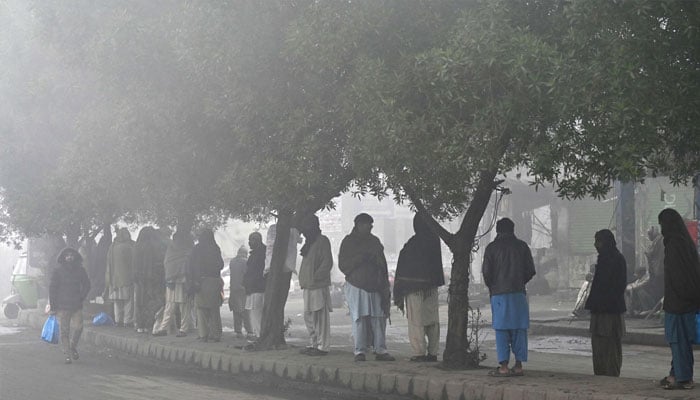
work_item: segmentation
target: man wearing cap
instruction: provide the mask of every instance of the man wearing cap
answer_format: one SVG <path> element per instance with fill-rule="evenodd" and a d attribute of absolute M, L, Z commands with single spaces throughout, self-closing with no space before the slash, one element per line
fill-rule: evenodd
<path fill-rule="evenodd" d="M 527 339 L 527 330 L 529 326 L 529 309 L 526 296 L 525 286 L 535 274 L 534 262 L 528 245 L 514 236 L 514 222 L 506 217 L 497 222 L 496 227 L 497 236 L 494 241 L 486 247 L 482 267 L 484 282 L 489 289 L 492 313 L 492 321 L 496 334 L 496 346 L 499 366 L 488 374 L 492 376 L 523 376 L 522 362 L 526 362 L 528 350 Z M 515 365 L 511 370 L 508 367 L 511 350 L 515 356 Z"/>
<path fill-rule="evenodd" d="M 305 243 L 301 249 L 302 261 L 299 272 L 299 282 L 303 291 L 304 305 L 304 318 L 310 338 L 309 346 L 302 350 L 302 354 L 313 356 L 322 356 L 328 354 L 330 347 L 330 316 L 328 312 L 332 311 L 330 292 L 331 278 L 330 274 L 333 264 L 333 260 L 330 241 L 327 237 L 321 234 L 320 226 L 318 217 L 314 215 L 308 215 L 300 224 L 299 228 L 305 239 Z"/>
<path fill-rule="evenodd" d="M 385 340 L 386 321 L 389 316 L 390 292 L 387 264 L 384 254 L 384 249 L 379 239 L 371 233 L 373 218 L 364 212 L 355 217 L 353 231 L 343 239 L 339 253 L 339 268 L 346 276 L 345 293 L 352 320 L 352 332 L 355 344 L 355 361 L 365 361 L 369 345 L 373 346 L 376 361 L 394 361 L 395 359 L 387 352 Z"/>

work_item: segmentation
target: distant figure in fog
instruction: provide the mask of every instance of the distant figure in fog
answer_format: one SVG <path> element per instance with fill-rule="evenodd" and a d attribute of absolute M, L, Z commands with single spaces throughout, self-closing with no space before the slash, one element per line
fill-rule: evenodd
<path fill-rule="evenodd" d="M 176 337 L 184 337 L 193 326 L 192 313 L 194 302 L 193 296 L 187 288 L 192 284 L 187 280 L 189 261 L 194 245 L 192 237 L 189 232 L 178 230 L 173 236 L 173 240 L 168 246 L 164 258 L 165 280 L 166 290 L 165 299 L 166 303 L 161 324 L 155 329 L 154 336 L 165 336 L 174 322 L 176 309 L 180 315 L 180 323 Z"/>
<path fill-rule="evenodd" d="M 436 362 L 439 348 L 440 327 L 439 320 L 438 287 L 444 285 L 444 274 L 442 266 L 440 239 L 436 234 L 432 232 L 420 215 L 416 214 L 413 220 L 415 235 L 411 237 L 402 249 L 399 255 L 393 289 L 394 297 L 394 302 L 401 311 L 405 310 L 408 322 L 409 339 L 414 355 L 410 360 L 417 362 Z"/>
<path fill-rule="evenodd" d="M 251 325 L 254 335 L 259 336 L 261 332 L 262 314 L 264 302 L 265 283 L 264 270 L 265 266 L 266 248 L 262 241 L 262 235 L 258 232 L 254 232 L 249 235 L 248 243 L 251 248 L 243 283 L 246 291 L 246 299 L 245 308 L 249 314 Z"/>
<path fill-rule="evenodd" d="M 108 252 L 108 259 L 107 268 L 105 276 L 105 286 L 106 296 L 102 296 L 108 298 L 114 302 L 114 313 L 116 326 L 121 327 L 131 327 L 133 322 L 134 272 L 134 248 L 135 244 L 127 228 L 121 228 L 117 231 L 117 235 Z"/>
<path fill-rule="evenodd" d="M 626 282 L 626 261 L 617 248 L 613 233 L 607 229 L 596 232 L 594 245 L 598 253 L 597 261 L 588 299 L 585 308 L 591 312 L 590 327 L 594 374 L 601 375 L 619 377 L 622 364 L 622 337 L 625 333 L 624 313 L 626 309 L 624 297 Z"/>
<path fill-rule="evenodd" d="M 49 295 L 50 313 L 58 316 L 61 342 L 66 365 L 79 358 L 77 347 L 83 328 L 83 317 L 82 312 L 83 304 L 90 290 L 90 282 L 86 271 L 82 266 L 82 257 L 74 248 L 65 248 L 59 255 L 57 261 L 59 266 L 52 272 L 49 288 Z"/>
<path fill-rule="evenodd" d="M 141 333 L 151 333 L 154 327 L 155 315 L 164 304 L 165 296 L 165 282 L 164 259 L 167 245 L 161 239 L 159 233 L 153 227 L 147 226 L 140 230 L 135 246 L 134 277 L 134 309 L 136 332 Z"/>
<path fill-rule="evenodd" d="M 223 281 L 220 274 L 224 264 L 219 246 L 215 243 L 214 232 L 210 229 L 203 229 L 198 238 L 198 243 L 194 246 L 190 260 L 189 267 L 197 315 L 198 340 L 205 342 L 219 342 L 222 335 L 222 329 L 220 311 L 222 300 Z"/>
<path fill-rule="evenodd" d="M 492 316 L 492 321 L 496 334 L 496 344 L 499 367 L 489 372 L 489 376 L 520 376 L 524 375 L 522 363 L 527 361 L 528 354 L 527 331 L 529 327 L 529 307 L 526 295 L 525 285 L 535 276 L 534 261 L 529 247 L 524 241 L 517 239 L 514 233 L 514 222 L 508 218 L 503 218 L 497 222 L 496 227 L 497 237 L 485 249 L 482 271 L 485 285 L 489 288 Z M 515 356 L 515 364 L 512 370 L 508 368 L 511 350 Z"/>
<path fill-rule="evenodd" d="M 247 257 L 248 251 L 245 246 L 241 246 L 238 250 L 236 257 L 230 260 L 229 267 L 230 271 L 229 300 L 228 304 L 230 309 L 233 313 L 234 330 L 237 337 L 242 338 L 243 334 L 242 330 L 244 327 L 247 335 L 255 335 L 251 326 L 250 317 L 245 309 L 246 297 L 245 287 L 243 286 L 243 282 L 247 267 Z"/>
<path fill-rule="evenodd" d="M 299 228 L 305 238 L 305 242 L 301 250 L 302 261 L 299 273 L 299 284 L 303 291 L 304 305 L 304 319 L 310 338 L 308 346 L 301 353 L 312 356 L 320 356 L 327 355 L 330 349 L 330 314 L 332 307 L 330 294 L 331 276 L 330 277 L 333 261 L 330 240 L 321 233 L 319 220 L 316 215 L 309 215 L 301 223 Z"/>
<path fill-rule="evenodd" d="M 694 369 L 694 360 L 692 344 L 696 338 L 696 313 L 700 308 L 700 264 L 696 247 L 688 231 L 683 219 L 677 211 L 672 209 L 664 209 L 658 216 L 664 243 L 664 285 L 665 337 L 671 348 L 672 354 L 672 361 L 669 375 L 661 380 L 660 384 L 665 389 L 691 389 L 694 385 L 693 381 Z"/>
<path fill-rule="evenodd" d="M 356 216 L 354 220 L 354 227 L 351 233 L 345 237 L 341 243 L 338 260 L 340 269 L 346 276 L 345 291 L 346 298 L 352 320 L 352 332 L 355 346 L 354 350 L 355 360 L 359 362 L 366 361 L 366 354 L 372 345 L 376 361 L 395 361 L 394 357 L 389 354 L 386 347 L 386 322 L 389 317 L 391 296 L 387 264 L 384 253 L 384 248 L 379 239 L 371 233 L 374 218 L 364 212 Z"/>
<path fill-rule="evenodd" d="M 107 255 L 113 239 L 110 224 L 105 224 L 102 229 L 102 236 L 98 242 L 93 253 L 92 271 L 92 275 L 89 274 L 91 282 L 91 291 L 88 298 L 94 298 L 103 294 L 105 290 L 105 276 L 107 265 Z"/>
<path fill-rule="evenodd" d="M 302 241 L 299 231 L 294 228 L 290 228 L 288 243 L 287 253 L 283 269 L 286 273 L 291 273 L 296 271 L 297 256 L 298 252 L 297 247 Z M 266 237 L 266 251 L 264 275 L 267 276 L 271 266 L 272 254 L 276 237 L 276 223 L 269 226 Z"/>

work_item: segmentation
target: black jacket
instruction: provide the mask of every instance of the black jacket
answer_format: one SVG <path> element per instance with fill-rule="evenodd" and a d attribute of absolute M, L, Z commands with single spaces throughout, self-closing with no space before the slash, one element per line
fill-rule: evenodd
<path fill-rule="evenodd" d="M 585 309 L 589 310 L 593 313 L 600 313 L 621 314 L 626 311 L 624 296 L 626 285 L 626 262 L 623 256 L 615 247 L 599 254 L 592 283 L 589 296 L 585 305 Z"/>
<path fill-rule="evenodd" d="M 246 294 L 261 293 L 265 293 L 265 279 L 264 274 L 266 251 L 266 245 L 261 245 L 260 247 L 251 249 L 249 257 L 247 261 L 247 268 L 243 280 L 243 285 L 246 290 Z"/>
<path fill-rule="evenodd" d="M 528 245 L 523 241 L 516 238 L 514 234 L 510 233 L 499 233 L 493 242 L 486 247 L 482 268 L 484 281 L 489 290 L 491 296 L 495 295 L 520 292 L 525 292 L 525 284 L 530 281 L 535 274 L 534 262 Z"/>
<path fill-rule="evenodd" d="M 665 250 L 664 265 L 664 311 L 675 314 L 681 314 L 700 311 L 700 266 L 698 262 L 698 258 L 692 243 L 688 243 L 679 235 L 664 235 Z"/>
<path fill-rule="evenodd" d="M 76 311 L 82 309 L 84 300 L 85 300 L 90 290 L 90 281 L 86 271 L 81 265 L 58 264 L 60 265 L 54 270 L 50 281 L 49 292 L 49 300 L 52 312 L 61 310 L 68 311 Z"/>
<path fill-rule="evenodd" d="M 378 238 L 371 234 L 364 235 L 358 234 L 354 228 L 353 232 L 345 237 L 341 243 L 338 260 L 339 269 L 345 274 L 346 281 L 356 287 L 364 290 L 368 292 L 384 292 L 389 290 L 388 269 L 383 246 Z"/>

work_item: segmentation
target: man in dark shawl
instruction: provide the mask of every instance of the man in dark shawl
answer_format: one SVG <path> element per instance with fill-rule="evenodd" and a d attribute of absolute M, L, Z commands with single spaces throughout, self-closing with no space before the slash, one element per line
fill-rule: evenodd
<path fill-rule="evenodd" d="M 625 324 L 623 314 L 626 310 L 624 296 L 626 284 L 626 261 L 617 248 L 613 233 L 607 229 L 596 232 L 594 245 L 598 252 L 598 256 L 589 296 L 585 308 L 591 312 L 590 327 L 594 374 L 601 375 L 619 377 L 622 363 L 622 337 L 625 332 Z"/>
<path fill-rule="evenodd" d="M 508 218 L 503 218 L 497 222 L 496 227 L 497 237 L 485 249 L 482 270 L 485 284 L 489 289 L 492 314 L 492 321 L 496 334 L 496 345 L 499 367 L 489 372 L 489 376 L 523 376 L 522 362 L 527 362 L 528 351 L 527 340 L 527 330 L 529 326 L 529 308 L 525 287 L 535 274 L 534 261 L 528 245 L 523 241 L 518 239 L 514 233 L 514 222 Z M 511 350 L 515 356 L 515 365 L 512 369 L 508 368 Z"/>
<path fill-rule="evenodd" d="M 165 282 L 164 259 L 166 248 L 157 231 L 152 226 L 145 226 L 139 233 L 135 246 L 134 275 L 134 311 L 136 331 L 140 333 L 153 333 L 155 315 L 165 303 Z"/>
<path fill-rule="evenodd" d="M 229 300 L 228 305 L 233 314 L 234 331 L 238 338 L 243 338 L 242 328 L 245 328 L 247 335 L 254 335 L 251 325 L 249 315 L 245 309 L 246 297 L 245 287 L 243 285 L 243 280 L 247 267 L 247 260 L 248 250 L 242 245 L 238 250 L 236 257 L 230 260 L 229 267 L 230 271 Z"/>
<path fill-rule="evenodd" d="M 49 286 L 49 295 L 50 313 L 58 316 L 61 342 L 66 365 L 79 358 L 77 347 L 83 328 L 83 304 L 90 290 L 90 282 L 86 271 L 82 266 L 82 257 L 74 248 L 65 248 L 59 255 L 57 260 L 58 266 L 52 273 Z"/>
<path fill-rule="evenodd" d="M 249 235 L 250 254 L 247 261 L 247 266 L 243 284 L 246 291 L 246 299 L 245 308 L 249 314 L 252 329 L 255 336 L 259 336 L 261 332 L 262 316 L 264 302 L 265 282 L 264 272 L 266 253 L 266 247 L 262 240 L 262 235 L 258 232 L 254 232 Z"/>
<path fill-rule="evenodd" d="M 174 322 L 175 311 L 179 311 L 180 317 L 180 323 L 176 337 L 184 337 L 193 326 L 192 311 L 194 300 L 192 295 L 187 292 L 187 274 L 189 262 L 194 245 L 192 235 L 188 232 L 177 230 L 173 236 L 173 240 L 168 245 L 164 258 L 165 280 L 166 289 L 165 298 L 165 306 L 160 326 L 154 328 L 153 336 L 165 336 Z"/>
<path fill-rule="evenodd" d="M 676 210 L 668 208 L 660 212 L 658 218 L 664 240 L 664 302 L 663 306 L 665 313 L 665 337 L 671 348 L 672 354 L 672 364 L 669 375 L 661 380 L 661 385 L 666 389 L 691 389 L 693 385 L 693 378 L 694 360 L 692 343 L 696 340 L 696 319 L 695 315 L 700 309 L 700 264 L 696 247 L 688 231 L 683 219 Z"/>
<path fill-rule="evenodd" d="M 220 309 L 222 302 L 223 281 L 220 274 L 224 264 L 219 246 L 215 243 L 214 232 L 210 229 L 203 229 L 199 236 L 198 241 L 193 249 L 189 265 L 192 281 L 192 289 L 195 294 L 195 304 L 197 311 L 198 340 L 205 342 L 219 342 L 222 335 Z"/>
<path fill-rule="evenodd" d="M 112 236 L 110 224 L 104 224 L 102 231 L 102 235 L 93 252 L 92 273 L 89 273 L 89 277 L 91 282 L 91 291 L 87 298 L 94 298 L 98 296 L 101 296 L 105 288 L 105 274 L 107 266 L 107 255 L 112 242 Z"/>
<path fill-rule="evenodd" d="M 444 273 L 442 267 L 440 240 L 438 236 L 432 232 L 420 215 L 416 214 L 413 220 L 415 235 L 411 237 L 401 250 L 398 260 L 393 290 L 395 304 L 403 313 L 404 309 L 407 316 L 409 338 L 414 354 L 410 361 L 422 361 L 433 362 L 437 360 L 440 330 L 438 307 L 438 287 L 444 285 Z M 426 349 L 426 335 L 428 340 Z"/>
<path fill-rule="evenodd" d="M 387 265 L 384 253 L 384 248 L 379 239 L 371 233 L 373 218 L 364 212 L 356 216 L 354 220 L 355 225 L 351 233 L 345 237 L 341 243 L 338 261 L 340 270 L 346 275 L 345 293 L 352 320 L 352 332 L 355 344 L 354 352 L 356 361 L 365 361 L 369 345 L 373 346 L 376 361 L 395 361 L 394 357 L 389 354 L 386 348 L 385 334 L 391 296 Z"/>

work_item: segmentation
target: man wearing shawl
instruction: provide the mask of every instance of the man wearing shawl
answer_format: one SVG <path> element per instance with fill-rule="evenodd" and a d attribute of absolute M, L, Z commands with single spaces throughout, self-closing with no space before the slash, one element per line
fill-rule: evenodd
<path fill-rule="evenodd" d="M 440 331 L 438 307 L 438 287 L 444 285 L 444 273 L 442 267 L 440 240 L 438 236 L 431 231 L 429 227 L 417 213 L 413 220 L 415 235 L 409 239 L 399 254 L 393 291 L 394 295 L 394 302 L 401 311 L 405 310 L 407 317 L 409 338 L 414 354 L 410 360 L 420 362 L 432 362 L 437 361 Z M 427 339 L 427 355 L 426 352 L 426 335 Z"/>
<path fill-rule="evenodd" d="M 153 331 L 156 313 L 164 306 L 165 283 L 164 260 L 166 248 L 157 231 L 153 227 L 145 226 L 139 233 L 135 246 L 135 261 L 134 265 L 135 273 L 134 314 L 137 333 L 149 333 Z"/>
<path fill-rule="evenodd" d="M 378 238 L 371 234 L 373 218 L 364 212 L 355 217 L 353 231 L 342 240 L 339 255 L 339 268 L 346 276 L 345 293 L 352 320 L 352 332 L 355 344 L 354 352 L 356 361 L 365 361 L 369 345 L 373 346 L 377 361 L 395 361 L 394 357 L 387 352 L 385 339 L 386 321 L 389 316 L 390 299 L 391 295 L 386 261 L 383 246 Z"/>
<path fill-rule="evenodd" d="M 617 248 L 613 233 L 607 229 L 598 231 L 595 235 L 595 247 L 598 252 L 598 256 L 589 296 L 584 308 L 591 311 L 590 328 L 594 371 L 594 375 L 601 375 L 619 377 L 622 363 L 622 337 L 625 332 L 624 313 L 626 309 L 624 296 L 626 284 L 626 261 Z"/>
<path fill-rule="evenodd" d="M 197 309 L 197 317 L 198 339 L 203 342 L 220 342 L 222 334 L 222 329 L 220 311 L 222 300 L 223 281 L 220 274 L 224 264 L 219 246 L 215 243 L 214 232 L 210 229 L 203 229 L 199 236 L 197 244 L 193 248 L 189 264 L 189 271 L 195 298 L 195 305 Z"/>
<path fill-rule="evenodd" d="M 165 299 L 166 302 L 161 323 L 159 327 L 155 328 L 154 336 L 165 336 L 174 320 L 175 311 L 178 310 L 180 315 L 180 325 L 178 329 L 177 337 L 184 337 L 191 328 L 193 324 L 192 317 L 193 297 L 188 294 L 186 277 L 189 259 L 194 245 L 191 235 L 187 232 L 178 231 L 173 236 L 173 240 L 168 246 L 165 255 L 164 261 L 166 290 Z"/>
<path fill-rule="evenodd" d="M 230 272 L 229 297 L 229 308 L 233 315 L 234 330 L 237 337 L 242 338 L 243 336 L 242 329 L 245 328 L 247 335 L 254 335 L 251 325 L 249 315 L 245 309 L 246 295 L 245 288 L 243 285 L 243 280 L 247 266 L 247 256 L 248 252 L 244 245 L 238 249 L 237 256 L 230 260 L 229 267 Z"/>
<path fill-rule="evenodd" d="M 660 384 L 665 389 L 689 389 L 693 388 L 694 357 L 692 344 L 696 339 L 696 313 L 700 308 L 700 264 L 696 247 L 688 231 L 683 219 L 678 212 L 672 209 L 663 209 L 658 217 L 664 244 L 664 285 L 665 337 L 671 348 L 672 354 L 672 363 L 669 375 L 661 380 Z"/>
<path fill-rule="evenodd" d="M 330 347 L 330 311 L 332 311 L 330 292 L 331 279 L 330 275 L 333 264 L 330 240 L 321 233 L 318 216 L 310 215 L 301 223 L 300 229 L 306 241 L 301 249 L 302 262 L 299 273 L 299 282 L 303 291 L 304 303 L 304 319 L 310 338 L 309 346 L 302 350 L 302 354 L 313 356 L 322 356 L 328 354 Z"/>
<path fill-rule="evenodd" d="M 266 253 L 266 247 L 262 241 L 262 235 L 258 232 L 254 232 L 249 235 L 250 254 L 247 263 L 246 272 L 244 276 L 244 286 L 246 290 L 246 299 L 245 308 L 249 314 L 253 333 L 257 336 L 261 334 L 262 315 L 264 303 L 265 281 L 264 273 Z"/>
<path fill-rule="evenodd" d="M 526 362 L 528 353 L 527 336 L 527 330 L 529 326 L 529 310 L 525 288 L 526 283 L 530 281 L 535 274 L 534 264 L 531 252 L 527 244 L 514 236 L 514 222 L 507 217 L 497 221 L 496 228 L 497 235 L 494 241 L 486 247 L 482 267 L 484 282 L 489 289 L 491 304 L 493 326 L 495 330 L 496 344 L 499 367 L 489 372 L 490 376 L 523 376 L 522 362 Z M 515 356 L 515 365 L 512 369 L 508 368 L 511 349 Z"/>
<path fill-rule="evenodd" d="M 108 262 L 105 277 L 105 291 L 108 296 L 102 296 L 111 299 L 114 303 L 114 312 L 116 325 L 130 327 L 133 321 L 133 292 L 134 284 L 133 280 L 134 272 L 134 243 L 127 228 L 121 228 L 117 231 L 117 235 L 108 252 Z"/>

